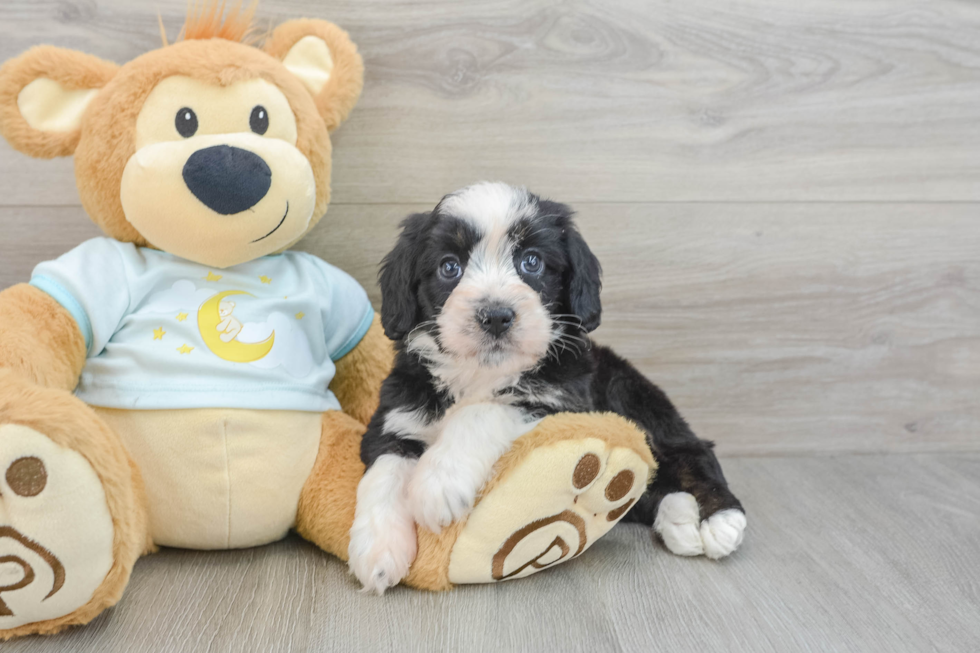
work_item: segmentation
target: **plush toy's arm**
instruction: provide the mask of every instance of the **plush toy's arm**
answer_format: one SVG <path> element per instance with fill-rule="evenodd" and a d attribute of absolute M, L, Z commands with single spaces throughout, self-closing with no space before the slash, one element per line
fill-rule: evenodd
<path fill-rule="evenodd" d="M 390 372 L 394 357 L 393 344 L 384 334 L 379 316 L 375 315 L 374 319 L 368 331 L 356 347 L 336 362 L 336 374 L 329 387 L 340 402 L 342 410 L 367 426 L 378 405 L 381 385 Z"/>
<path fill-rule="evenodd" d="M 9 370 L 27 380 L 45 387 L 74 390 L 86 358 L 85 338 L 72 315 L 48 294 L 28 284 L 19 284 L 0 292 L 0 370 Z"/>

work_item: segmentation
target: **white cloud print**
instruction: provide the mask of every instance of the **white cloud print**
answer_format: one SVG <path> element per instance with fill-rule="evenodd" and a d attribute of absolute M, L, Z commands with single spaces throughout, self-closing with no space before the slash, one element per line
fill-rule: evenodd
<path fill-rule="evenodd" d="M 313 367 L 312 353 L 305 333 L 294 324 L 293 320 L 279 312 L 272 312 L 265 322 L 258 323 L 252 322 L 244 323 L 237 340 L 247 343 L 264 341 L 274 330 L 276 339 L 268 355 L 249 364 L 267 370 L 281 365 L 293 377 L 304 377 L 309 374 Z"/>
<path fill-rule="evenodd" d="M 168 313 L 176 310 L 187 311 L 196 311 L 204 302 L 215 294 L 215 290 L 207 288 L 197 289 L 191 281 L 182 280 L 174 283 L 169 290 L 161 291 L 150 297 L 144 309 L 149 312 Z"/>
<path fill-rule="evenodd" d="M 271 350 L 263 357 L 248 364 L 264 369 L 282 367 L 290 376 L 305 377 L 313 370 L 314 362 L 308 339 L 303 330 L 296 324 L 294 319 L 274 310 L 263 322 L 243 322 L 234 340 L 244 344 L 253 344 L 263 342 L 275 331 L 275 339 Z M 174 283 L 171 288 L 153 295 L 143 309 L 148 312 L 165 313 L 184 311 L 195 314 L 204 303 L 218 293 L 212 288 L 197 289 L 192 281 L 182 280 Z M 238 298 L 237 294 L 228 298 L 233 301 Z"/>

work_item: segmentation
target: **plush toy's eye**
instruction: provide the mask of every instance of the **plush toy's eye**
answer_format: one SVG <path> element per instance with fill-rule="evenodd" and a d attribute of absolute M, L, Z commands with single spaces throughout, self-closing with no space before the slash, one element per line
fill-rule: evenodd
<path fill-rule="evenodd" d="M 262 135 L 268 130 L 269 124 L 269 118 L 266 110 L 262 105 L 257 105 L 252 110 L 250 118 L 250 126 L 252 131 L 257 134 Z"/>
<path fill-rule="evenodd" d="M 544 270 L 544 263 L 538 253 L 530 250 L 529 252 L 525 253 L 521 262 L 521 269 L 525 274 L 534 275 L 540 275 Z"/>
<path fill-rule="evenodd" d="M 193 136 L 196 132 L 198 128 L 198 120 L 194 111 L 188 107 L 184 107 L 178 111 L 175 120 L 175 126 L 177 131 L 182 137 L 187 138 Z"/>
<path fill-rule="evenodd" d="M 443 279 L 449 281 L 454 280 L 460 276 L 461 277 L 462 269 L 458 260 L 455 256 L 448 256 L 443 258 L 439 266 L 439 276 Z"/>

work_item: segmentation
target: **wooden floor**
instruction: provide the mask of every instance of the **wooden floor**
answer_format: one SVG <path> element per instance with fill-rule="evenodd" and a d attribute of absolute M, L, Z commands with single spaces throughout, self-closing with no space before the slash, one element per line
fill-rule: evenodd
<path fill-rule="evenodd" d="M 188 650 L 977 651 L 980 642 L 980 4 L 959 0 L 735 0 L 557 2 L 542 0 L 392 1 L 261 0 L 262 25 L 298 16 L 324 17 L 347 27 L 366 59 L 365 92 L 350 121 L 335 134 L 333 203 L 326 218 L 300 246 L 355 274 L 377 303 L 376 268 L 404 214 L 433 205 L 444 193 L 479 179 L 502 179 L 572 205 L 605 270 L 604 321 L 596 336 L 632 359 L 669 392 L 700 434 L 716 441 L 730 479 L 750 514 L 744 548 L 724 563 L 673 558 L 637 527 L 619 527 L 580 560 L 527 580 L 436 595 L 399 590 L 381 599 L 360 595 L 339 562 L 296 540 L 250 551 L 209 554 L 169 551 L 139 562 L 123 602 L 89 626 L 59 637 L 2 644 L 2 650 Z M 123 62 L 159 44 L 156 10 L 172 35 L 178 33 L 186 0 L 6 0 L 0 4 L 0 60 L 47 41 Z M 79 207 L 70 160 L 32 162 L 0 142 L 0 288 L 28 279 L 33 266 L 99 233 Z"/>

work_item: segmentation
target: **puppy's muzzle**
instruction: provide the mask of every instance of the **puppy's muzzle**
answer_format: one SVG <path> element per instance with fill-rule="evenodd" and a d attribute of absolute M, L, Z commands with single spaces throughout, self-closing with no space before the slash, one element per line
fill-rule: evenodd
<path fill-rule="evenodd" d="M 271 185 L 271 169 L 259 155 L 244 149 L 225 145 L 216 145 L 196 151 L 188 159 L 183 168 L 182 175 L 186 185 L 196 198 L 212 210 L 221 215 L 237 214 L 254 206 L 265 197 Z"/>
<path fill-rule="evenodd" d="M 509 308 L 496 306 L 482 309 L 477 313 L 477 320 L 483 331 L 495 338 L 501 337 L 510 329 L 513 324 L 515 316 L 515 311 Z"/>

